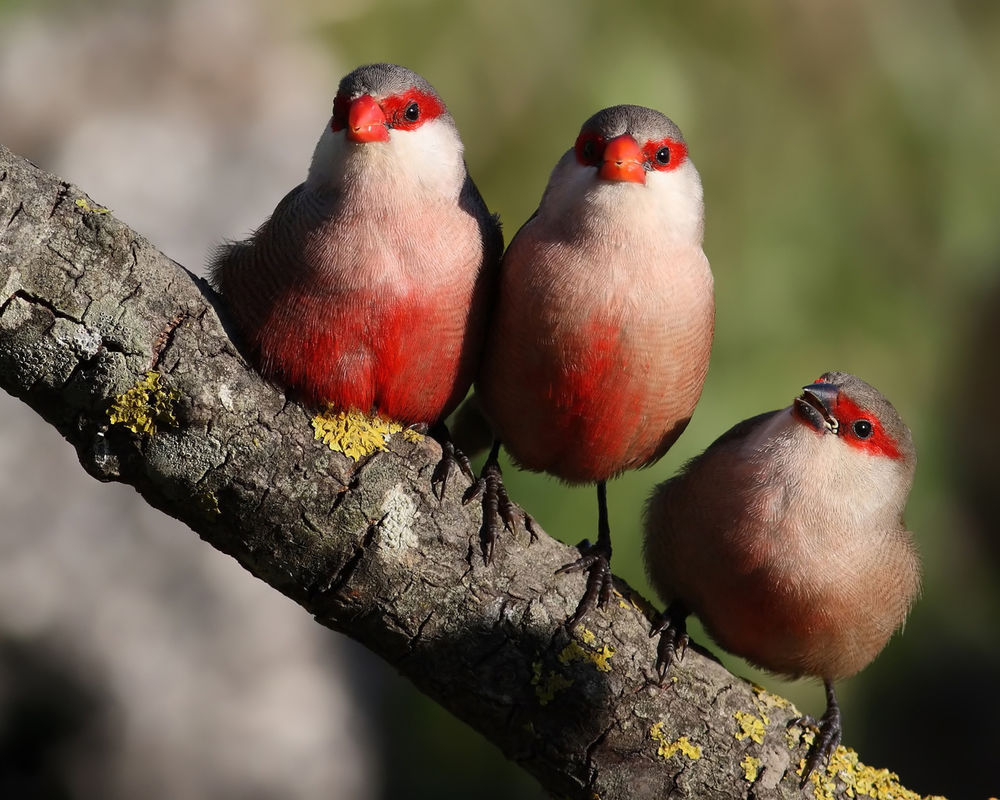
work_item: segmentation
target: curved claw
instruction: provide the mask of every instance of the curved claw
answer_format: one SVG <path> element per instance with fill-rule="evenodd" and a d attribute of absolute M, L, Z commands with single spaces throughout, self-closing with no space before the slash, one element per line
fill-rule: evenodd
<path fill-rule="evenodd" d="M 529 543 L 532 543 L 538 540 L 538 533 L 535 529 L 535 521 L 532 516 L 515 505 L 515 507 L 523 516 L 523 522 L 525 530 L 528 532 L 530 538 Z"/>
<path fill-rule="evenodd" d="M 432 491 L 439 500 L 443 500 L 449 478 L 453 468 L 457 466 L 463 474 L 467 476 L 471 482 L 475 483 L 476 479 L 469 460 L 462 451 L 449 441 L 441 442 L 442 450 L 442 457 L 436 466 L 431 478 Z"/>
<path fill-rule="evenodd" d="M 587 571 L 587 582 L 585 591 L 575 611 L 566 621 L 567 630 L 571 632 L 587 613 L 596 606 L 602 608 L 606 606 L 610 598 L 613 586 L 610 566 L 611 548 L 599 543 L 595 545 L 588 545 L 580 559 L 556 569 L 555 574 L 563 574 L 580 571 Z"/>
<path fill-rule="evenodd" d="M 502 473 L 498 460 L 499 442 L 497 442 L 484 465 L 480 476 L 464 493 L 462 503 L 466 505 L 480 498 L 482 499 L 483 522 L 480 531 L 481 548 L 484 563 L 488 565 L 492 562 L 496 542 L 500 537 L 501 528 L 515 534 L 518 518 L 520 518 L 532 541 L 537 539 L 533 518 L 510 500 L 502 479 Z"/>
<path fill-rule="evenodd" d="M 652 626 L 649 634 L 650 638 L 658 635 L 656 670 L 661 685 L 672 663 L 682 661 L 686 652 L 690 640 L 686 630 L 686 618 L 689 614 L 681 602 L 675 601 L 665 611 L 658 622 Z"/>
<path fill-rule="evenodd" d="M 800 783 L 800 789 L 805 787 L 811 774 L 816 768 L 829 763 L 830 758 L 840 743 L 842 734 L 841 714 L 831 682 L 825 681 L 827 700 L 827 708 L 818 723 L 810 716 L 806 715 L 791 721 L 789 725 L 799 725 L 818 728 L 817 734 L 808 752 Z"/>
<path fill-rule="evenodd" d="M 431 478 L 431 485 L 432 491 L 439 500 L 443 500 L 447 485 L 452 469 L 456 466 L 474 483 L 476 478 L 468 458 L 453 442 L 446 426 L 442 423 L 436 423 L 428 432 L 440 443 L 442 450 L 442 456 L 435 468 Z"/>

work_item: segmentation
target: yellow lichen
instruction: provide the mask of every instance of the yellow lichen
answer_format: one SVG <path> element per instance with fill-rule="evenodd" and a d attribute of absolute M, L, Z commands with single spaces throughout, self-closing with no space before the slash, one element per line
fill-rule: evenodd
<path fill-rule="evenodd" d="M 590 661 L 595 665 L 596 669 L 602 672 L 611 672 L 611 667 L 609 660 L 615 653 L 615 649 L 606 645 L 598 649 L 589 650 L 582 647 L 575 641 L 571 641 L 560 653 L 558 658 L 561 663 L 567 664 L 573 661 Z"/>
<path fill-rule="evenodd" d="M 736 711 L 733 716 L 737 721 L 739 725 L 739 729 L 735 735 L 736 740 L 742 740 L 748 738 L 759 744 L 763 744 L 766 722 L 751 713 L 742 711 Z"/>
<path fill-rule="evenodd" d="M 900 785 L 896 774 L 886 769 L 877 769 L 860 763 L 856 751 L 839 745 L 833 754 L 825 770 L 815 770 L 809 778 L 816 800 L 834 800 L 839 787 L 848 797 L 871 798 L 878 800 L 945 800 L 939 796 L 931 796 L 925 797 Z M 805 764 L 805 759 L 801 760 L 797 774 L 801 775 Z"/>
<path fill-rule="evenodd" d="M 657 751 L 661 755 L 666 759 L 677 752 L 680 752 L 692 760 L 696 760 L 700 758 L 702 753 L 701 747 L 690 742 L 687 736 L 681 736 L 673 743 Z"/>
<path fill-rule="evenodd" d="M 587 646 L 585 647 L 575 640 L 571 640 L 563 649 L 557 657 L 560 664 L 567 665 L 575 661 L 589 662 L 600 672 L 611 672 L 611 666 L 609 661 L 615 653 L 614 648 L 604 645 L 599 648 L 596 646 L 597 636 L 590 630 L 581 626 L 578 630 L 580 637 Z M 572 685 L 573 679 L 561 673 L 543 671 L 542 662 L 538 661 L 532 664 L 533 673 L 532 682 L 536 690 L 536 695 L 541 705 L 545 705 L 552 700 L 556 693 Z"/>
<path fill-rule="evenodd" d="M 751 687 L 754 697 L 754 703 L 758 711 L 761 720 L 765 727 L 770 724 L 770 718 L 768 712 L 774 709 L 786 709 L 790 708 L 794 709 L 790 701 L 784 698 L 766 691 L 764 688 L 756 684 L 752 684 Z"/>
<path fill-rule="evenodd" d="M 196 501 L 198 508 L 211 516 L 215 516 L 221 513 L 219 508 L 217 496 L 212 492 L 206 492 L 196 497 Z"/>
<path fill-rule="evenodd" d="M 599 671 L 606 672 L 611 672 L 611 667 L 609 660 L 615 653 L 615 649 L 605 645 L 601 649 L 590 656 L 591 660 Z"/>
<path fill-rule="evenodd" d="M 571 641 L 560 653 L 558 658 L 561 663 L 566 664 L 574 660 L 587 660 L 587 651 L 582 648 L 577 642 Z"/>
<path fill-rule="evenodd" d="M 816 733 L 813 729 L 796 724 L 791 724 L 785 729 L 786 743 L 789 749 L 796 749 L 801 744 L 811 746 L 815 740 Z"/>
<path fill-rule="evenodd" d="M 107 412 L 110 423 L 123 425 L 135 433 L 152 437 L 157 431 L 159 426 L 174 426 L 178 423 L 174 414 L 176 403 L 181 396 L 177 391 L 162 386 L 160 373 L 150 370 L 129 390 L 115 398 Z"/>
<path fill-rule="evenodd" d="M 111 212 L 108 208 L 96 206 L 91 206 L 86 199 L 80 198 L 75 201 L 75 205 L 81 208 L 85 212 L 100 214 L 106 214 Z"/>
<path fill-rule="evenodd" d="M 767 716 L 766 712 L 773 709 L 792 709 L 794 712 L 794 707 L 790 701 L 778 695 L 769 692 L 759 685 L 753 684 L 751 687 L 754 694 L 755 704 L 760 712 L 765 724 L 769 724 L 769 720 Z"/>
<path fill-rule="evenodd" d="M 544 672 L 542 663 L 537 661 L 532 664 L 533 677 L 531 683 L 535 688 L 536 696 L 540 705 L 545 706 L 551 701 L 558 692 L 572 685 L 572 680 L 560 674 L 553 672 Z"/>
<path fill-rule="evenodd" d="M 624 596 L 619 590 L 615 589 L 613 591 L 614 596 L 618 599 L 618 604 L 620 608 L 626 609 L 630 607 L 640 611 L 643 609 L 641 607 L 637 602 L 634 595 Z"/>
<path fill-rule="evenodd" d="M 686 735 L 681 736 L 671 743 L 663 731 L 664 722 L 660 721 L 651 726 L 649 735 L 658 746 L 657 755 L 665 760 L 679 752 L 693 760 L 699 759 L 702 754 L 702 748 L 692 743 Z"/>
<path fill-rule="evenodd" d="M 740 764 L 744 771 L 744 776 L 747 781 L 751 783 L 757 780 L 762 760 L 748 754 L 743 759 Z"/>
<path fill-rule="evenodd" d="M 376 416 L 370 417 L 353 411 L 347 412 L 338 412 L 328 409 L 312 419 L 315 440 L 321 440 L 332 450 L 343 453 L 355 462 L 378 451 L 385 451 L 391 434 L 401 433 L 406 440 L 412 442 L 419 441 L 423 438 L 420 434 L 393 421 Z"/>

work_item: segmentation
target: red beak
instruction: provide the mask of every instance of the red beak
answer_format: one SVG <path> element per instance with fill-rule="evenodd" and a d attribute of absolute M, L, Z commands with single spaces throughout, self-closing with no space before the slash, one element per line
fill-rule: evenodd
<path fill-rule="evenodd" d="M 348 118 L 346 130 L 347 138 L 353 141 L 364 143 L 376 141 L 386 141 L 390 138 L 386 123 L 386 117 L 378 103 L 369 95 L 363 95 L 351 102 L 348 112 Z"/>
<path fill-rule="evenodd" d="M 645 184 L 645 173 L 643 153 L 636 141 L 629 134 L 624 134 L 609 141 L 604 149 L 603 158 L 599 173 L 601 178 L 611 181 L 622 181 Z"/>

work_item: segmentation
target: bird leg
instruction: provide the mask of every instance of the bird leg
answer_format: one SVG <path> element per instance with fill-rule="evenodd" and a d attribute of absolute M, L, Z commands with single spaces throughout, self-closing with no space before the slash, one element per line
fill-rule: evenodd
<path fill-rule="evenodd" d="M 476 479 L 468 457 L 453 443 L 449 430 L 443 421 L 439 421 L 430 428 L 429 433 L 442 447 L 442 458 L 436 466 L 431 478 L 432 491 L 436 494 L 439 500 L 443 499 L 448 479 L 453 468 L 458 467 L 474 484 Z"/>
<path fill-rule="evenodd" d="M 558 569 L 555 574 L 561 574 L 579 571 L 587 571 L 587 580 L 586 589 L 576 610 L 566 623 L 567 630 L 572 631 L 589 610 L 595 606 L 603 608 L 610 598 L 612 587 L 612 575 L 610 569 L 610 561 L 612 554 L 606 495 L 606 481 L 599 481 L 597 485 L 599 519 L 598 520 L 598 538 L 596 543 L 592 545 L 585 541 L 581 546 L 582 554 L 581 558 Z"/>
<path fill-rule="evenodd" d="M 537 538 L 533 518 L 510 500 L 504 484 L 498 458 L 501 442 L 495 439 L 489 455 L 483 466 L 480 476 L 465 493 L 463 497 L 463 506 L 481 498 L 483 518 L 480 535 L 483 560 L 486 565 L 492 562 L 495 544 L 501 532 L 500 522 L 507 531 L 514 533 L 519 516 L 533 543 Z"/>
<path fill-rule="evenodd" d="M 689 614 L 688 610 L 680 600 L 674 600 L 663 613 L 658 622 L 654 624 L 650 631 L 650 638 L 659 635 L 657 650 L 656 670 L 659 676 L 659 683 L 662 683 L 672 663 L 683 660 L 689 641 L 689 637 L 686 630 L 686 619 Z"/>
<path fill-rule="evenodd" d="M 805 786 L 811 773 L 821 765 L 826 765 L 833 753 L 840 744 L 842 731 L 841 720 L 841 714 L 834 690 L 832 681 L 824 679 L 827 703 L 826 709 L 818 724 L 812 716 L 805 715 L 789 723 L 818 728 L 817 735 L 808 753 L 800 784 L 800 789 Z"/>

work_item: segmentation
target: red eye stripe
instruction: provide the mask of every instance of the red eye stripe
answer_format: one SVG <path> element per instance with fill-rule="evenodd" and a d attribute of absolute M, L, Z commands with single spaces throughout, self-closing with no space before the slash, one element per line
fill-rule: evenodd
<path fill-rule="evenodd" d="M 429 120 L 439 117 L 445 110 L 443 103 L 434 95 L 414 88 L 400 94 L 387 97 L 379 103 L 390 126 L 395 129 L 406 130 L 415 129 Z M 419 115 L 415 121 L 408 120 L 405 116 L 406 110 L 412 102 L 417 102 L 419 109 Z"/>
<path fill-rule="evenodd" d="M 648 140 L 642 149 L 646 162 L 654 169 L 660 171 L 670 171 L 680 166 L 687 157 L 687 148 L 684 143 L 670 138 L 666 138 L 659 140 Z M 662 148 L 667 148 L 669 152 L 669 160 L 664 164 L 657 159 L 657 155 Z"/>
<path fill-rule="evenodd" d="M 605 146 L 605 139 L 598 134 L 588 132 L 579 134 L 575 144 L 575 151 L 577 160 L 581 165 L 590 166 L 597 166 L 601 161 Z"/>
<path fill-rule="evenodd" d="M 425 122 L 441 115 L 445 110 L 444 104 L 433 95 L 416 89 L 412 89 L 402 94 L 390 96 L 379 102 L 389 124 L 392 128 L 406 130 L 417 128 Z M 334 100 L 331 130 L 335 132 L 346 128 L 351 101 L 346 95 L 338 93 Z M 419 106 L 419 117 L 413 121 L 406 119 L 405 114 L 406 109 L 415 100 Z"/>
<path fill-rule="evenodd" d="M 895 441 L 883 428 L 878 418 L 872 413 L 861 408 L 849 398 L 840 392 L 837 397 L 836 407 L 834 413 L 840 424 L 839 436 L 852 446 L 875 455 L 881 455 L 895 460 L 900 458 L 901 454 Z M 854 423 L 862 419 L 868 421 L 872 427 L 871 435 L 863 439 L 858 437 L 854 430 Z"/>

